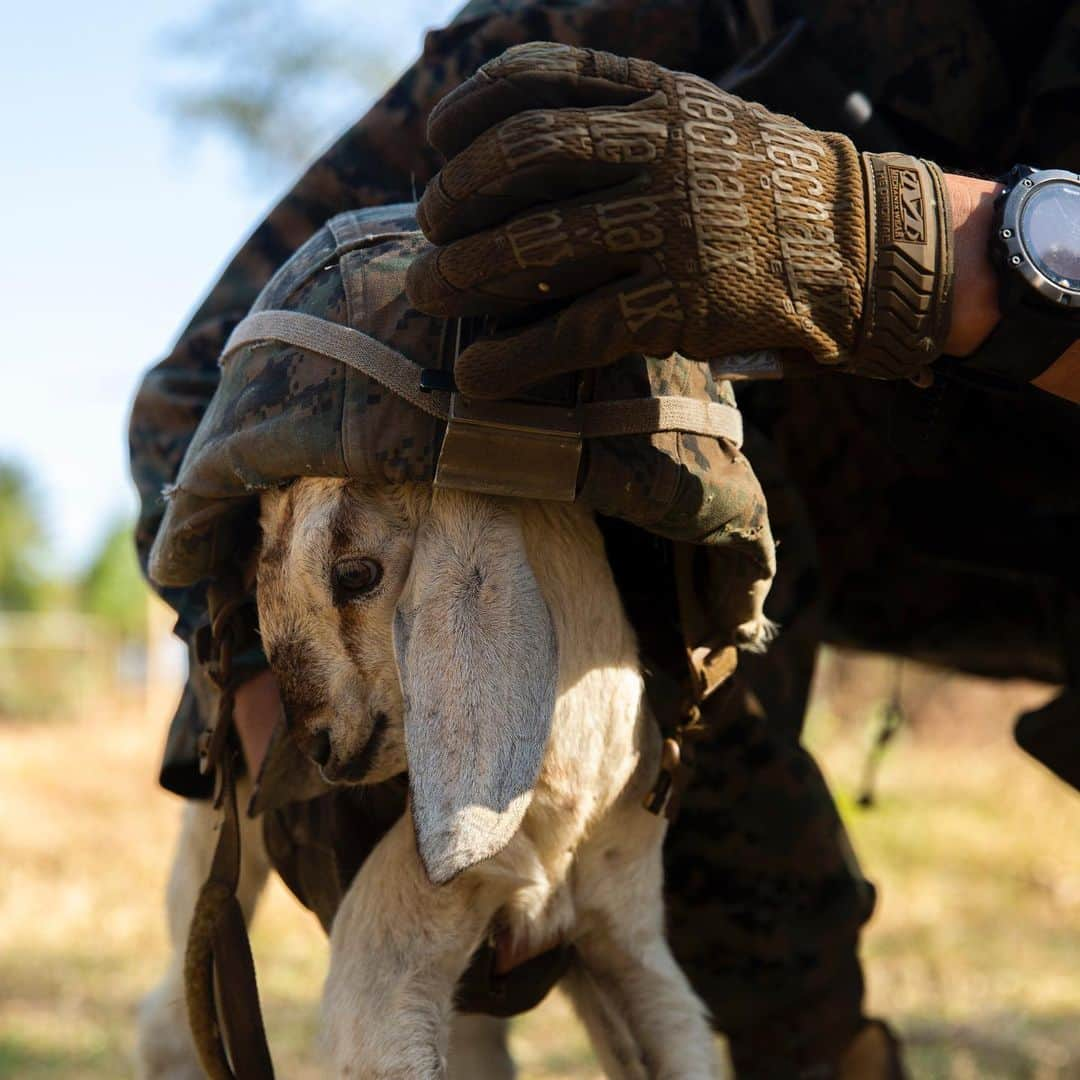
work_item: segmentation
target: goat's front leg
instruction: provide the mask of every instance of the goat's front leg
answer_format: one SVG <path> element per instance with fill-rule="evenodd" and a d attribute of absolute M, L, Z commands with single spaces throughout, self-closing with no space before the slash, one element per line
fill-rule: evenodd
<path fill-rule="evenodd" d="M 579 1018 L 585 1027 L 597 1058 L 607 1080 L 649 1080 L 642 1050 L 619 1007 L 619 1002 L 599 984 L 591 971 L 579 960 L 569 970 L 560 983 L 560 987 L 569 997 Z"/>
<path fill-rule="evenodd" d="M 596 932 L 577 942 L 585 970 L 563 981 L 576 1009 L 588 1031 L 606 1075 L 612 1080 L 712 1080 L 720 1075 L 712 1035 L 702 1005 L 676 963 L 662 935 L 633 939 L 620 933 Z"/>
<path fill-rule="evenodd" d="M 406 813 L 382 839 L 365 862 L 342 901 L 331 931 L 331 962 L 323 997 L 324 1043 L 336 1075 L 361 1080 L 442 1080 L 446 1077 L 453 990 L 496 911 L 512 890 L 516 880 L 499 867 L 502 855 L 439 887 L 430 884 L 417 852 L 411 817 Z"/>
<path fill-rule="evenodd" d="M 485 1015 L 457 1013 L 452 1017 L 448 1074 L 449 1080 L 515 1080 L 516 1069 L 508 1047 L 509 1021 L 503 1018 Z"/>
<path fill-rule="evenodd" d="M 610 821 L 581 862 L 582 883 L 578 902 L 587 909 L 587 929 L 575 944 L 588 975 L 588 994 L 582 995 L 582 986 L 567 986 L 594 1038 L 621 1034 L 613 1027 L 605 1034 L 604 1014 L 622 1019 L 637 1046 L 638 1062 L 631 1062 L 619 1039 L 600 1054 L 613 1077 L 635 1077 L 643 1073 L 652 1080 L 713 1080 L 719 1073 L 714 1041 L 705 1008 L 672 955 L 664 933 L 661 848 L 663 824 L 636 806 Z M 613 1058 L 619 1065 L 615 1069 L 608 1062 Z"/>
<path fill-rule="evenodd" d="M 222 817 L 208 801 L 192 801 L 185 805 L 180 835 L 167 889 L 166 907 L 173 953 L 164 979 L 142 1002 L 139 1010 L 135 1073 L 143 1080 L 201 1080 L 204 1076 L 189 1029 L 183 976 L 184 956 L 188 932 L 197 897 L 209 871 Z M 241 814 L 241 871 L 238 894 L 245 921 L 249 923 L 258 898 L 267 880 L 269 867 L 262 836 L 263 821 Z M 238 799 L 241 806 L 246 804 L 250 788 L 246 781 L 239 781 Z"/>

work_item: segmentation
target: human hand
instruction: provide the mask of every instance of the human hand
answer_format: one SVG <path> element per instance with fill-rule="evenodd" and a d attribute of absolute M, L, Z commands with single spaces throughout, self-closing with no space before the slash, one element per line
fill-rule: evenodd
<path fill-rule="evenodd" d="M 268 668 L 241 684 L 234 692 L 233 721 L 238 734 L 249 775 L 254 779 L 258 777 L 274 730 L 281 714 L 282 704 L 277 680 Z"/>
<path fill-rule="evenodd" d="M 476 397 L 502 397 L 556 372 L 603 364 L 635 351 L 664 356 L 676 350 L 696 360 L 765 348 L 806 350 L 820 362 L 878 377 L 916 377 L 937 357 L 947 331 L 951 256 L 941 175 L 935 166 L 897 155 L 859 155 L 845 136 L 818 132 L 719 90 L 708 81 L 642 61 L 560 45 L 535 43 L 514 47 L 486 65 L 432 110 L 428 137 L 448 161 L 419 202 L 418 221 L 436 247 L 411 265 L 407 284 L 413 304 L 437 316 L 514 314 L 517 326 L 471 344 L 458 359 L 454 372 L 460 389 Z"/>

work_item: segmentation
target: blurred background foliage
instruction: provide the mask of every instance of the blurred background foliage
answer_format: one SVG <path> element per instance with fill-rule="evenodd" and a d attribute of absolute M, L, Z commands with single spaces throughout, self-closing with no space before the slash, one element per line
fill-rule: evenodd
<path fill-rule="evenodd" d="M 187 154 L 200 138 L 219 138 L 242 160 L 259 188 L 284 182 L 338 132 L 364 112 L 373 95 L 389 85 L 402 61 L 401 42 L 389 43 L 362 10 L 336 0 L 210 0 L 158 36 L 154 81 L 161 110 L 172 122 Z M 131 520 L 112 520 L 81 565 L 61 571 L 50 542 L 49 525 L 29 469 L 17 460 L 0 460 L 0 717 L 55 715 L 92 688 L 143 677 L 149 662 L 148 619 L 168 624 L 143 581 L 134 551 Z M 422 0 L 399 0 L 406 17 L 414 7 L 418 34 L 424 20 Z"/>
<path fill-rule="evenodd" d="M 136 559 L 132 521 L 118 519 L 108 527 L 87 565 L 66 576 L 50 568 L 48 530 L 35 497 L 28 471 L 17 462 L 0 460 L 0 612 L 16 613 L 74 611 L 98 618 L 108 632 L 123 640 L 136 640 L 145 633 L 145 612 L 148 590 Z"/>
<path fill-rule="evenodd" d="M 148 606 L 152 598 L 138 567 L 130 520 L 117 520 L 107 529 L 85 565 L 65 573 L 53 568 L 46 520 L 38 502 L 28 470 L 15 460 L 0 461 L 0 716 L 41 716 L 61 712 L 86 692 L 142 672 L 146 666 Z"/>
<path fill-rule="evenodd" d="M 27 472 L 15 462 L 0 461 L 0 610 L 26 611 L 40 608 L 44 602 L 45 584 L 40 566 L 44 532 Z"/>
<path fill-rule="evenodd" d="M 369 18 L 364 18 L 362 5 L 349 18 L 316 3 L 299 4 L 293 0 L 219 0 L 166 33 L 162 40 L 161 104 L 185 138 L 212 134 L 222 136 L 244 155 L 250 168 L 263 180 L 267 170 L 281 174 L 295 170 L 313 157 L 319 147 L 361 114 L 371 95 L 387 88 L 397 73 L 387 54 L 372 37 Z"/>
<path fill-rule="evenodd" d="M 145 633 L 148 592 L 137 558 L 132 537 L 132 522 L 118 519 L 107 530 L 98 551 L 82 574 L 78 583 L 79 606 L 84 611 L 99 617 L 112 633 L 125 640 L 135 640 Z"/>

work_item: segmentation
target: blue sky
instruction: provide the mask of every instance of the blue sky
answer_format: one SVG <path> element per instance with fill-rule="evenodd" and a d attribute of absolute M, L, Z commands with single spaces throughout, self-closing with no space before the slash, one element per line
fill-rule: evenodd
<path fill-rule="evenodd" d="M 0 69 L 0 324 L 3 340 L 0 392 L 0 458 L 20 460 L 30 471 L 49 526 L 51 562 L 60 569 L 74 569 L 91 554 L 111 520 L 134 511 L 135 499 L 127 473 L 125 431 L 130 400 L 142 370 L 163 353 L 225 259 L 288 182 L 279 175 L 260 182 L 231 147 L 212 138 L 186 143 L 160 106 L 161 38 L 167 28 L 188 20 L 201 8 L 178 0 L 109 0 L 92 6 L 68 1 L 50 4 L 19 4 L 6 10 Z M 443 24 L 459 4 L 456 0 L 400 0 L 393 4 L 323 0 L 318 6 L 354 20 L 360 16 L 396 67 L 404 68 L 418 51 L 424 27 Z"/>

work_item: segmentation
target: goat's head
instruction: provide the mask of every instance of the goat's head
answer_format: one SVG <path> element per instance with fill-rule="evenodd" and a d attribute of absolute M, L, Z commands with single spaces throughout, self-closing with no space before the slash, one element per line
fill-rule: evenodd
<path fill-rule="evenodd" d="M 258 569 L 258 599 L 263 643 L 279 681 L 293 736 L 332 781 L 375 782 L 409 768 L 412 811 L 420 854 L 433 882 L 442 882 L 501 849 L 515 832 L 528 805 L 550 731 L 558 678 L 558 654 L 552 620 L 528 560 L 516 512 L 493 499 L 414 486 L 380 487 L 327 479 L 305 479 L 262 497 L 263 540 Z"/>

